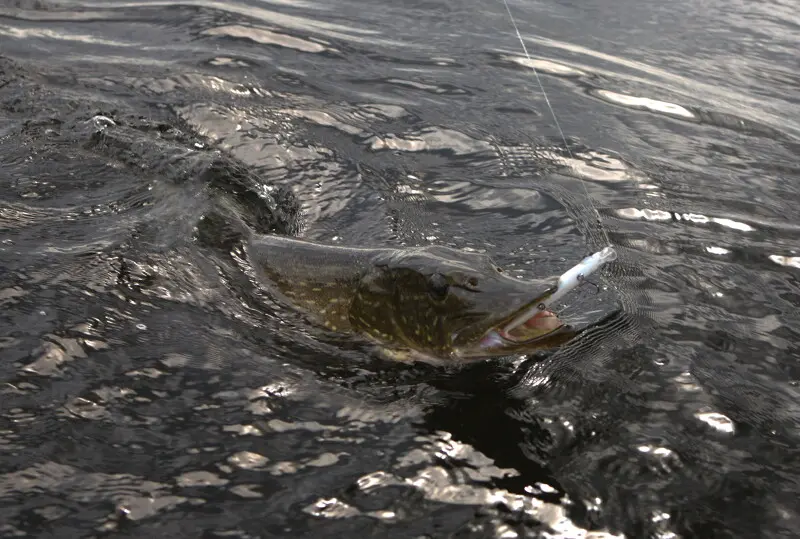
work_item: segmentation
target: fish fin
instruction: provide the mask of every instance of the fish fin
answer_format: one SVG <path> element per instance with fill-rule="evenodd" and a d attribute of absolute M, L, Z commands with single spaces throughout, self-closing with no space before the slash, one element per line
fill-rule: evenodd
<path fill-rule="evenodd" d="M 437 358 L 409 348 L 393 348 L 377 345 L 374 348 L 376 354 L 379 358 L 396 363 L 411 365 L 417 363 L 423 363 L 437 367 L 448 366 L 452 366 L 453 362 L 441 358 Z"/>
<path fill-rule="evenodd" d="M 409 349 L 391 348 L 380 346 L 375 346 L 374 350 L 378 356 L 382 359 L 398 363 L 411 364 L 417 361 L 415 352 Z"/>

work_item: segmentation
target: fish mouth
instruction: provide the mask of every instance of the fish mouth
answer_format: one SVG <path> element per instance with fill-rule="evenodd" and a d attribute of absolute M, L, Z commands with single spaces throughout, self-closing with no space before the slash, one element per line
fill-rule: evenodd
<path fill-rule="evenodd" d="M 507 323 L 489 330 L 482 338 L 479 343 L 479 349 L 486 350 L 500 348 L 513 348 L 538 342 L 556 333 L 567 326 L 554 312 L 543 310 L 538 312 L 521 324 L 510 330 L 507 329 Z"/>
<path fill-rule="evenodd" d="M 479 349 L 485 351 L 497 349 L 513 349 L 540 342 L 568 327 L 555 313 L 546 309 L 539 299 L 527 304 L 491 328 L 483 335 L 478 344 Z M 532 308 L 538 304 L 538 308 Z"/>

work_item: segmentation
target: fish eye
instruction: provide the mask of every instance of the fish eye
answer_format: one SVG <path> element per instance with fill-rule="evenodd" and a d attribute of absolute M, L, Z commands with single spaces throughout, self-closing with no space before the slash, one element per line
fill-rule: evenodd
<path fill-rule="evenodd" d="M 467 286 L 471 288 L 475 289 L 479 286 L 479 281 L 477 277 L 471 276 L 473 277 L 469 277 L 466 281 Z"/>
<path fill-rule="evenodd" d="M 436 300 L 440 301 L 446 298 L 449 290 L 449 284 L 446 277 L 441 274 L 437 273 L 430 276 L 429 282 L 430 286 L 430 295 Z"/>

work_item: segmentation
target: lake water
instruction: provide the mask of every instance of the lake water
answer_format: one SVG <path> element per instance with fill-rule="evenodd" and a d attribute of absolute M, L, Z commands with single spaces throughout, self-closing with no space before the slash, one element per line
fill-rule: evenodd
<path fill-rule="evenodd" d="M 559 537 L 790 537 L 800 529 L 800 164 L 800 12 L 795 1 L 512 0 L 509 4 L 532 59 L 525 58 L 503 2 L 302 0 L 66 1 L 11 0 L 0 4 L 0 534 L 4 537 Z M 606 321 L 557 351 L 450 368 L 388 363 L 358 340 L 319 329 L 263 291 L 237 247 L 227 252 L 198 239 L 205 217 L 222 191 L 246 199 L 249 220 L 275 232 L 344 245 L 407 246 L 433 243 L 483 251 L 519 277 L 553 278 L 610 240 L 620 256 L 601 276 L 602 294 L 581 288 L 564 307 L 564 317 L 582 323 Z M 537 84 L 535 66 L 568 142 L 565 146 Z"/>

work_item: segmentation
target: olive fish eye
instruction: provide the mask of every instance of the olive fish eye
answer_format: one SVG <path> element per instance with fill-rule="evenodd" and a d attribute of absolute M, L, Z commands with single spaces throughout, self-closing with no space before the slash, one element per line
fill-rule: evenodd
<path fill-rule="evenodd" d="M 479 281 L 477 277 L 472 276 L 467 279 L 466 282 L 467 287 L 468 287 L 472 289 L 477 289 L 479 284 Z"/>
<path fill-rule="evenodd" d="M 438 273 L 430 276 L 429 280 L 430 290 L 430 295 L 435 299 L 441 301 L 447 296 L 449 289 L 449 284 L 445 276 Z"/>

